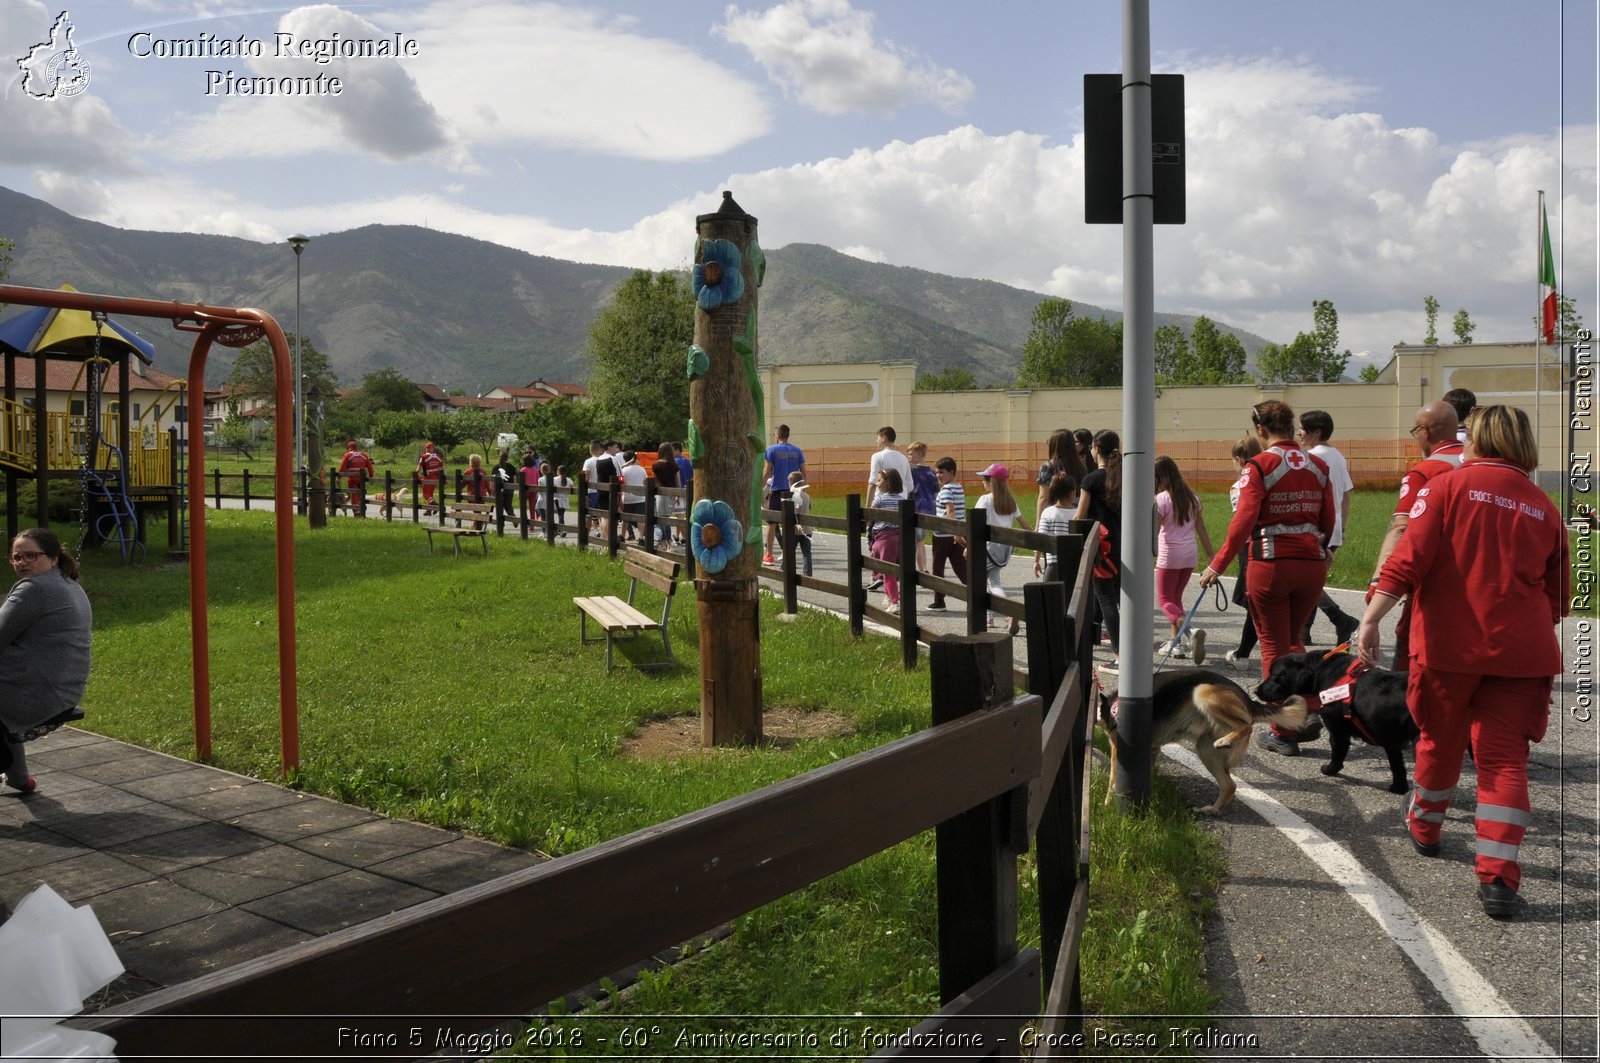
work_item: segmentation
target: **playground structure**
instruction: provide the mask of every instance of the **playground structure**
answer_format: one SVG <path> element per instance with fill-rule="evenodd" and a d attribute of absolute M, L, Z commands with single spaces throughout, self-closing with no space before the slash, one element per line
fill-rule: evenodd
<path fill-rule="evenodd" d="M 36 363 L 33 408 L 16 398 L 17 344 L 3 343 L 6 383 L 0 441 L 0 464 L 7 472 L 9 534 L 17 532 L 16 479 L 29 475 L 39 478 L 39 523 L 47 523 L 47 485 L 54 479 L 75 478 L 87 496 L 93 474 L 109 492 L 112 480 L 126 484 L 125 498 L 158 497 L 175 510 L 184 501 L 187 521 L 196 753 L 201 760 L 211 756 L 211 743 L 204 481 L 203 404 L 185 404 L 185 424 L 177 433 L 155 432 L 157 446 L 146 448 L 141 437 L 139 456 L 127 461 L 134 426 L 119 413 L 131 409 L 127 358 L 145 342 L 112 321 L 110 315 L 167 319 L 177 331 L 195 333 L 187 380 L 203 380 L 207 355 L 214 342 L 238 349 L 266 336 L 273 354 L 275 403 L 280 410 L 292 406 L 292 364 L 283 330 L 271 316 L 260 310 L 129 298 L 0 284 L 0 303 L 72 311 L 61 328 L 79 333 L 53 338 L 49 328 L 35 338 L 30 352 Z M 280 725 L 283 774 L 298 768 L 297 666 L 295 654 L 293 512 L 290 506 L 275 507 L 276 579 Z M 87 380 L 81 426 L 74 424 L 71 404 L 60 420 L 46 409 L 47 350 L 81 361 Z M 275 447 L 274 476 L 278 498 L 292 495 L 293 440 L 283 436 Z M 115 368 L 121 359 L 116 412 L 88 405 L 99 396 L 98 378 L 105 362 Z M 139 480 L 160 468 L 163 437 L 170 478 L 161 484 Z M 113 513 L 125 549 L 130 542 L 122 517 Z"/>
<path fill-rule="evenodd" d="M 28 479 L 38 485 L 30 524 L 50 526 L 50 484 L 69 480 L 78 488 L 80 521 L 75 543 L 79 549 L 103 542 L 116 542 L 125 561 L 142 559 L 147 516 L 164 509 L 170 518 L 168 552 L 180 556 L 186 548 L 186 522 L 182 505 L 184 489 L 182 408 L 187 398 L 185 381 L 147 372 L 131 373 L 135 359 L 148 366 L 155 347 L 103 313 L 38 306 L 0 325 L 0 351 L 4 351 L 4 393 L 0 400 L 0 468 L 5 469 L 8 537 L 15 537 L 22 524 L 18 487 Z M 20 387 L 19 364 L 32 369 L 32 389 Z"/>

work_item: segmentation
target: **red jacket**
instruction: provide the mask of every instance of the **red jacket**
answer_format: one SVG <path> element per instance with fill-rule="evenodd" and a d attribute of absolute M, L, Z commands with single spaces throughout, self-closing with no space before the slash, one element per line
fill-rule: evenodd
<path fill-rule="evenodd" d="M 1416 494 L 1434 477 L 1459 467 L 1462 460 L 1464 444 L 1457 442 L 1450 442 L 1437 447 L 1425 458 L 1405 474 L 1399 487 L 1398 500 L 1394 510 L 1394 514 L 1407 513 L 1412 506 Z"/>
<path fill-rule="evenodd" d="M 444 465 L 444 459 L 437 451 L 425 450 L 418 459 L 417 469 L 420 479 L 427 481 L 438 482 Z"/>
<path fill-rule="evenodd" d="M 1250 560 L 1327 559 L 1325 545 L 1335 526 L 1336 509 L 1326 464 L 1317 456 L 1309 454 L 1292 441 L 1280 440 L 1245 464 L 1240 483 L 1239 501 L 1224 541 L 1207 566 L 1220 575 L 1248 542 Z"/>
<path fill-rule="evenodd" d="M 349 486 L 359 486 L 365 477 L 371 477 L 375 472 L 375 467 L 371 458 L 363 452 L 356 450 L 348 450 L 343 456 L 338 470 L 341 475 L 347 475 L 350 479 Z"/>
<path fill-rule="evenodd" d="M 1437 477 L 1419 491 L 1411 507 L 1406 532 L 1381 570 L 1377 592 L 1394 597 L 1414 595 L 1410 636 L 1413 656 L 1429 670 L 1509 677 L 1548 677 L 1563 671 L 1561 648 L 1554 628 L 1566 611 L 1569 592 L 1568 539 L 1555 506 L 1518 466 L 1496 459 L 1471 459 L 1449 476 Z"/>

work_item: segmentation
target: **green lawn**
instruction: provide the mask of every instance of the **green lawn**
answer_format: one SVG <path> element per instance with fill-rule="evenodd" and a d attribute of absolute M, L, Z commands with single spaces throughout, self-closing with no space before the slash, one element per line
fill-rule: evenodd
<path fill-rule="evenodd" d="M 763 682 L 768 705 L 843 713 L 855 730 L 846 737 L 806 739 L 778 748 L 641 761 L 620 756 L 623 740 L 652 718 L 698 713 L 697 632 L 692 597 L 681 598 L 671 625 L 674 646 L 687 667 L 667 674 L 605 673 L 602 646 L 578 647 L 573 595 L 623 587 L 620 566 L 604 557 L 510 538 L 492 540 L 490 557 L 429 555 L 422 532 L 404 525 L 342 520 L 313 535 L 300 531 L 297 566 L 302 763 L 295 785 L 390 815 L 461 829 L 504 843 L 562 855 L 863 751 L 928 726 L 927 670 L 902 671 L 894 640 L 852 639 L 844 622 L 812 611 L 782 623 L 775 600 L 763 601 Z M 733 937 L 678 968 L 649 977 L 623 1007 L 670 1014 L 926 1013 L 938 1007 L 930 832 L 739 920 Z M 1124 817 L 1095 805 L 1095 904 L 1084 943 L 1087 999 L 1113 1029 L 1165 1026 L 1115 1015 L 1203 1013 L 1215 999 L 1203 980 L 1201 918 L 1222 871 L 1215 841 L 1194 825 L 1170 783 L 1159 780 L 1152 814 Z M 84 580 L 95 605 L 95 668 L 84 704 L 92 731 L 181 756 L 193 756 L 186 565 L 172 562 L 129 569 L 103 550 L 86 558 Z M 265 779 L 276 776 L 279 755 L 271 516 L 226 510 L 208 515 L 215 762 Z M 1024 939 L 1037 941 L 1035 879 L 1028 859 L 1020 883 Z"/>

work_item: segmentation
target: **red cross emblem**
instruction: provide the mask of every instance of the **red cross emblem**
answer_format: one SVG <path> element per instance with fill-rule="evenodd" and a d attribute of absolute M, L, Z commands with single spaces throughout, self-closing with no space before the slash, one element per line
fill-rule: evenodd
<path fill-rule="evenodd" d="M 1297 471 L 1306 467 L 1308 463 L 1307 455 L 1302 451 L 1298 450 L 1291 450 L 1286 455 L 1286 462 L 1290 469 Z"/>

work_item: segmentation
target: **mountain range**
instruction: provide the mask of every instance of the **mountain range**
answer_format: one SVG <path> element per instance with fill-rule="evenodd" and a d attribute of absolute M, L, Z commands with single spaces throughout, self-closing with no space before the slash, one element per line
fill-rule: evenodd
<path fill-rule="evenodd" d="M 341 384 L 354 385 L 373 370 L 390 366 L 414 381 L 478 392 L 500 384 L 522 385 L 534 379 L 583 383 L 589 375 L 586 345 L 590 323 L 630 272 L 628 268 L 563 261 L 417 226 L 370 225 L 314 237 L 300 259 L 301 330 L 326 355 Z M 966 279 L 867 261 L 815 244 L 795 243 L 766 252 L 768 265 L 761 293 L 760 348 L 764 363 L 913 361 L 926 373 L 966 368 L 982 386 L 1005 386 L 1015 379 L 1034 308 L 1046 295 L 990 281 Z M 6 283 L 125 296 L 262 308 L 288 331 L 294 330 L 296 263 L 289 246 L 221 236 L 129 230 L 77 218 L 24 194 L 0 187 L 0 235 L 16 243 Z M 156 367 L 181 375 L 191 339 L 154 320 L 126 322 L 157 345 Z M 232 352 L 215 346 L 208 360 L 208 384 L 219 384 L 231 363 Z M 1254 355 L 1267 340 L 1218 322 Z M 1076 303 L 1078 315 L 1120 319 L 1120 312 Z M 1156 324 L 1193 325 L 1194 317 L 1157 313 Z M 685 219 L 687 245 L 693 220 Z"/>

